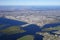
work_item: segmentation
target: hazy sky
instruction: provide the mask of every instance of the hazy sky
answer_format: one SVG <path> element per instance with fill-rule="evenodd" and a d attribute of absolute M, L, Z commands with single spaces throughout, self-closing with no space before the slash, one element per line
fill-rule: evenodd
<path fill-rule="evenodd" d="M 60 6 L 60 0 L 0 0 L 0 5 L 44 5 L 42 6 L 46 5 L 44 6 L 49 5 L 56 5 Z"/>

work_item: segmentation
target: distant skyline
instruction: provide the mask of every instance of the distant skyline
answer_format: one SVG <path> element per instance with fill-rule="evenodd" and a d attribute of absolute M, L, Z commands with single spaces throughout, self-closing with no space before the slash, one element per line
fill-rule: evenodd
<path fill-rule="evenodd" d="M 60 6 L 60 0 L 0 0 L 0 5 L 17 5 L 30 6 Z"/>

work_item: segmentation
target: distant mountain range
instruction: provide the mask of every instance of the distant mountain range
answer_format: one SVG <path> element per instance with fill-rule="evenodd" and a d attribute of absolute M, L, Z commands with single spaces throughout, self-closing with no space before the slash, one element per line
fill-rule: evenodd
<path fill-rule="evenodd" d="M 38 9 L 36 10 L 60 10 L 60 6 L 0 6 L 0 10 L 10 10 L 8 9 L 15 10 L 26 9 L 34 10 Z"/>

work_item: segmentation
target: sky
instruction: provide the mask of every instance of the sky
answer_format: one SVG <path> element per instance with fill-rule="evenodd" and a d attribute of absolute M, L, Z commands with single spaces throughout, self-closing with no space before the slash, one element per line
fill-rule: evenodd
<path fill-rule="evenodd" d="M 0 5 L 30 5 L 34 6 L 32 5 L 39 6 L 51 6 L 49 5 L 56 6 L 60 6 L 60 0 L 0 0 Z"/>

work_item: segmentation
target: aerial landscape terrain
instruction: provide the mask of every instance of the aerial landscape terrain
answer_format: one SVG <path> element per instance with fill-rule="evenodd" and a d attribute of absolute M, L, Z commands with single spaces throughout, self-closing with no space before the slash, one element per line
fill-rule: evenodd
<path fill-rule="evenodd" d="M 60 6 L 0 6 L 0 40 L 60 40 Z"/>

